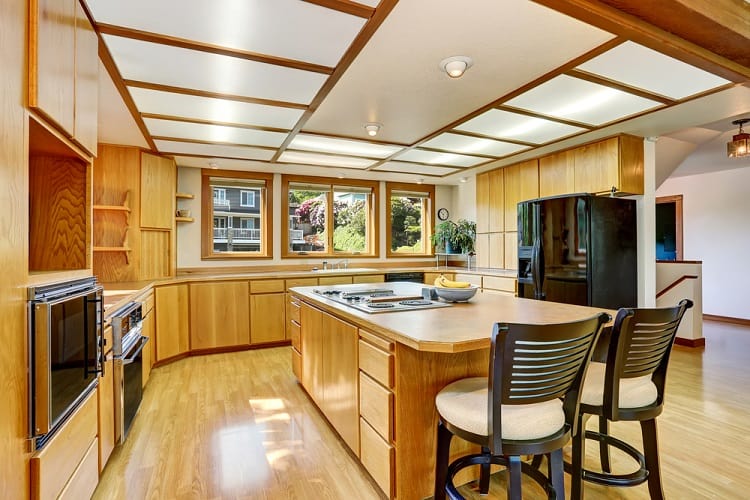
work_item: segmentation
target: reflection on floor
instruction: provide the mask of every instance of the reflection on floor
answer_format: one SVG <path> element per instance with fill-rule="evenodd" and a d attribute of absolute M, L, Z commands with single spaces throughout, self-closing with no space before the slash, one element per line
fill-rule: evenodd
<path fill-rule="evenodd" d="M 126 443 L 115 450 L 104 472 L 94 498 L 103 499 L 178 498 L 205 499 L 244 498 L 284 499 L 378 499 L 381 495 L 296 382 L 291 372 L 289 347 L 190 358 L 154 370 L 145 392 L 143 404 Z M 705 348 L 674 347 L 669 375 L 665 411 L 658 419 L 664 486 L 667 499 L 744 498 L 750 474 L 750 391 L 750 328 L 715 322 L 704 322 Z M 615 489 L 586 484 L 586 499 L 649 499 L 646 486 Z M 503 473 L 494 474 L 490 496 L 480 497 L 470 484 L 461 489 L 466 498 L 505 498 Z M 618 423 L 612 426 L 615 435 L 641 446 L 638 424 Z M 532 482 L 524 483 L 524 498 L 547 498 Z M 615 471 L 625 471 L 631 464 L 629 457 L 613 453 Z M 588 446 L 588 468 L 595 468 L 595 445 Z"/>

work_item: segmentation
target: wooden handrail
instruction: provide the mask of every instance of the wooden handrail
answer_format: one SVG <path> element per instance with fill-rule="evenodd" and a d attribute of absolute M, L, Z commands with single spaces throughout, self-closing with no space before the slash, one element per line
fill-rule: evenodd
<path fill-rule="evenodd" d="M 698 275 L 684 275 L 678 279 L 665 288 L 661 291 L 656 294 L 656 298 L 660 297 L 670 290 L 674 288 L 682 282 L 688 279 L 698 279 Z"/>

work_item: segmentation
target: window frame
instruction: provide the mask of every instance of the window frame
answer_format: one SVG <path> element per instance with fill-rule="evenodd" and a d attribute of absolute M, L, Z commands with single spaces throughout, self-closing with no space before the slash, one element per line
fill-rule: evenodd
<path fill-rule="evenodd" d="M 255 190 L 240 190 L 240 207 L 249 208 L 254 208 L 256 203 L 255 202 L 255 194 L 256 194 Z M 243 195 L 247 195 L 251 203 L 243 204 L 242 202 Z"/>
<path fill-rule="evenodd" d="M 395 182 L 386 182 L 385 195 L 385 212 L 386 258 L 395 258 L 434 257 L 433 247 L 431 241 L 431 236 L 434 232 L 435 210 L 435 186 L 430 184 L 403 183 Z M 402 253 L 391 251 L 392 241 L 392 213 L 391 200 L 394 191 L 408 191 L 412 192 L 425 193 L 429 202 L 429 206 L 423 215 L 422 225 L 423 237 L 425 252 L 421 253 Z"/>
<path fill-rule="evenodd" d="M 273 258 L 273 184 L 274 174 L 227 170 L 201 169 L 201 260 L 230 260 L 241 259 L 256 260 Z M 261 203 L 257 203 L 259 210 L 260 226 L 262 237 L 259 251 L 214 252 L 213 238 L 214 204 L 213 189 L 209 180 L 213 177 L 223 177 L 229 179 L 254 181 L 263 183 L 264 193 L 260 196 Z M 236 215 L 241 218 L 242 213 Z"/>
<path fill-rule="evenodd" d="M 281 258 L 337 257 L 346 258 L 379 258 L 379 213 L 380 185 L 379 181 L 334 178 L 330 177 L 304 176 L 283 174 L 281 182 L 281 213 L 284 220 L 282 227 L 288 228 L 281 235 Z M 296 183 L 316 184 L 329 187 L 326 203 L 326 251 L 322 252 L 314 251 L 293 251 L 289 249 L 289 229 L 291 219 L 289 215 L 289 186 Z M 370 250 L 362 253 L 334 251 L 333 238 L 334 231 L 333 216 L 333 195 L 336 187 L 368 188 L 372 190 L 372 200 L 369 208 L 368 243 Z"/>

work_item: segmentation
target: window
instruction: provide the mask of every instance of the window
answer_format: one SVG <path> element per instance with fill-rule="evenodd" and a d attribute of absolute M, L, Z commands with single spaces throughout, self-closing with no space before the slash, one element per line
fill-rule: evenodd
<path fill-rule="evenodd" d="M 204 221 L 202 229 L 202 258 L 207 259 L 254 258 L 272 258 L 272 226 L 270 218 L 272 174 L 207 169 L 202 171 L 202 220 Z"/>
<path fill-rule="evenodd" d="M 432 232 L 432 222 L 434 218 L 434 186 L 428 185 L 393 183 L 386 183 L 387 257 L 422 255 L 431 255 L 430 236 Z"/>
<path fill-rule="evenodd" d="M 285 195 L 282 210 L 288 221 L 288 232 L 282 235 L 283 257 L 305 255 L 313 252 L 318 255 L 352 255 L 373 256 L 377 254 L 377 235 L 376 214 L 378 183 L 374 181 L 349 180 L 344 182 L 337 179 L 314 177 L 282 176 L 282 191 Z"/>
<path fill-rule="evenodd" d="M 240 207 L 255 207 L 255 197 L 256 191 L 240 191 Z"/>

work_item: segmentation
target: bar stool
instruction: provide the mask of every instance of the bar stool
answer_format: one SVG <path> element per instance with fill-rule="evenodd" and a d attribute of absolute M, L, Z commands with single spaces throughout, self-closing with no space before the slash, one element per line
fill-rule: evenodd
<path fill-rule="evenodd" d="M 488 491 L 490 464 L 505 465 L 509 471 L 508 496 L 512 499 L 521 499 L 521 472 L 525 473 L 550 491 L 550 498 L 564 498 L 564 477 L 562 449 L 575 433 L 581 384 L 595 342 L 604 323 L 610 320 L 609 314 L 602 313 L 590 318 L 567 323 L 544 325 L 497 323 L 493 328 L 488 377 L 465 378 L 449 384 L 436 395 L 436 407 L 439 414 L 434 499 L 443 500 L 446 494 L 452 499 L 462 499 L 452 481 L 459 470 L 471 465 L 481 465 L 480 489 L 484 494 Z M 453 434 L 482 446 L 482 453 L 464 456 L 448 465 L 450 444 Z M 542 455 L 548 456 L 548 477 L 519 459 L 520 455 Z"/>
<path fill-rule="evenodd" d="M 655 309 L 619 309 L 611 333 L 606 363 L 591 362 L 583 385 L 578 423 L 579 433 L 573 438 L 571 498 L 580 500 L 583 496 L 582 480 L 610 486 L 634 486 L 647 481 L 651 499 L 664 499 L 659 463 L 656 418 L 662 412 L 667 368 L 672 346 L 681 320 L 686 310 L 692 307 L 693 302 L 685 298 L 676 307 Z M 609 434 L 609 421 L 640 421 L 644 453 Z M 614 446 L 634 458 L 639 463 L 639 470 L 629 474 L 611 474 L 609 446 Z M 598 440 L 600 448 L 601 473 L 583 469 L 586 439 Z M 586 422 L 591 415 L 599 416 L 599 432 L 585 431 Z"/>

